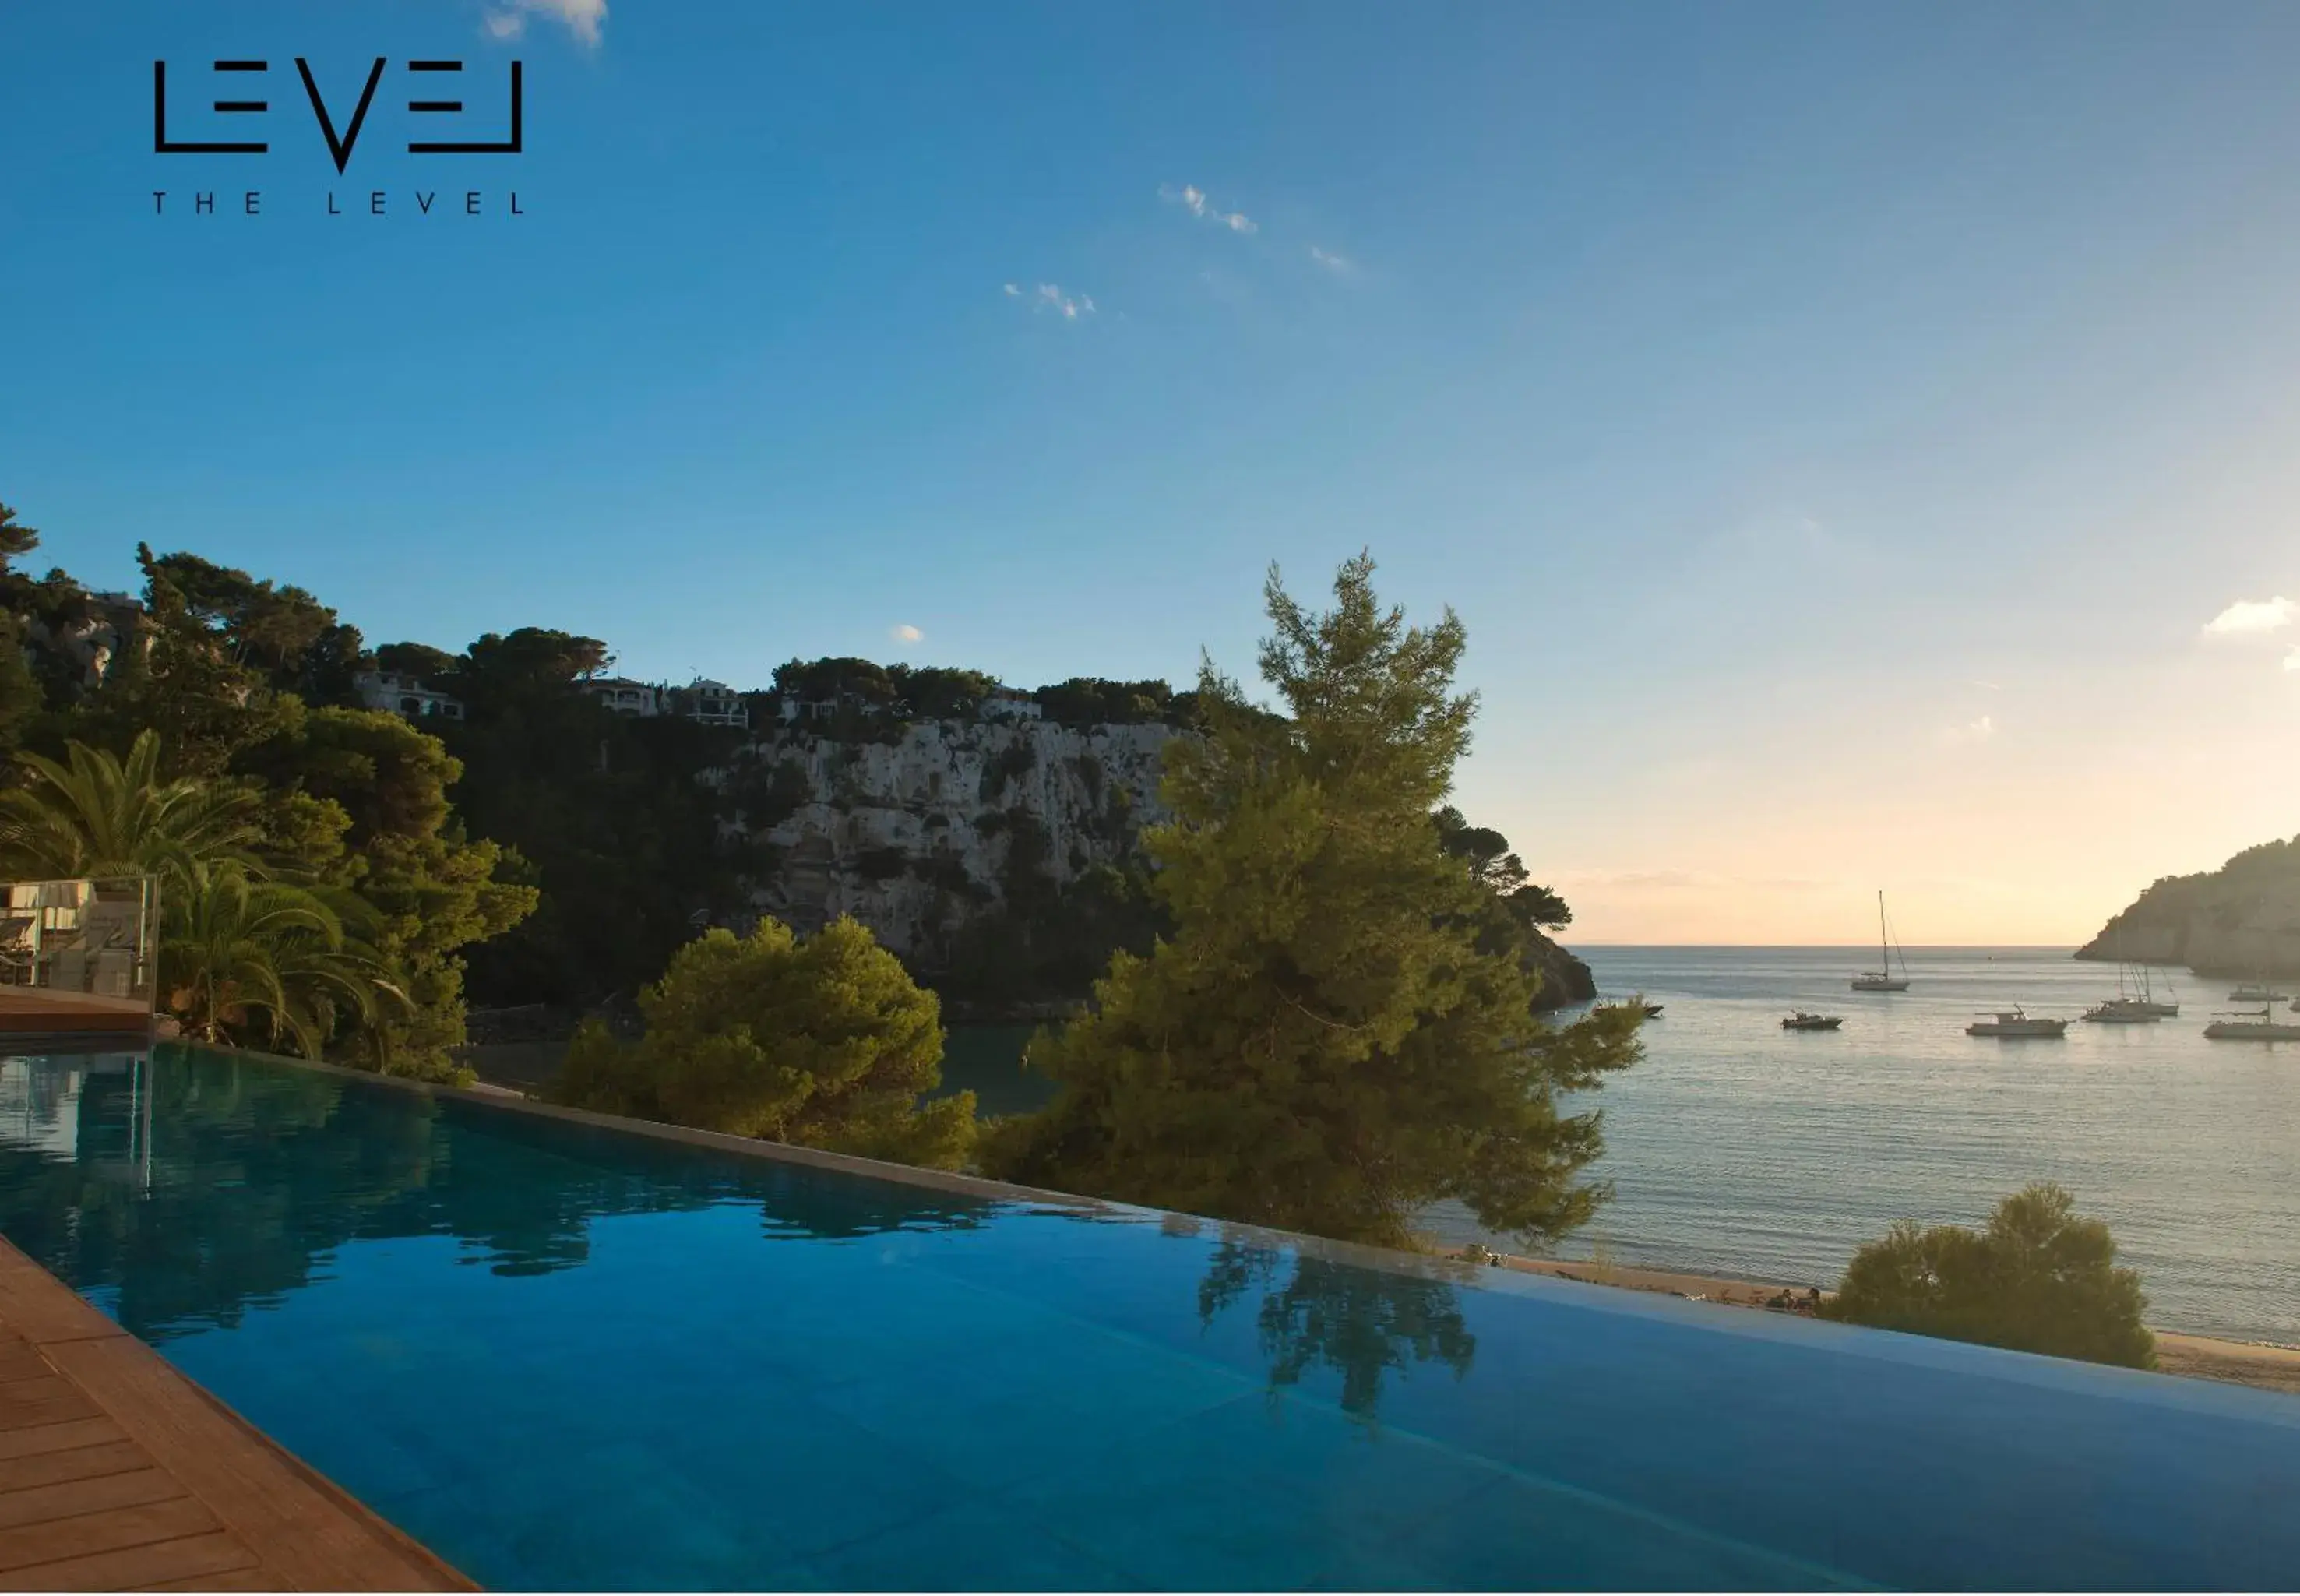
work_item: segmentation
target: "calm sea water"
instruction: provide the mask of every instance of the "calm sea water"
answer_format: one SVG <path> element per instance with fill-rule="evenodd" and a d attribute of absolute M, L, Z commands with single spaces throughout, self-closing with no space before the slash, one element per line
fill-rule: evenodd
<path fill-rule="evenodd" d="M 1607 997 L 1642 991 L 1665 1009 L 1646 1030 L 1646 1059 L 1599 1093 L 1609 1152 L 1593 1174 L 1615 1182 L 1616 1199 L 1560 1256 L 1795 1282 L 1833 1284 L 1854 1249 L 1899 1219 L 1977 1224 L 1999 1198 L 2032 1180 L 2057 1179 L 2113 1229 L 2123 1260 L 2140 1269 L 2157 1327 L 2300 1344 L 2300 1047 L 2206 1041 L 2200 1032 L 2230 987 L 2171 973 L 2182 1015 L 2153 1026 L 2071 1025 L 2065 1040 L 2000 1040 L 1963 1034 L 1975 1012 L 2012 1006 L 2069 1019 L 2115 989 L 2114 967 L 2073 961 L 2065 948 L 1929 948 L 1908 952 L 1914 984 L 1904 995 L 1854 995 L 1846 982 L 1875 958 L 1862 948 L 1580 948 Z M 948 1084 L 979 1089 L 988 1111 L 1035 1107 L 1046 1088 L 1014 1069 L 1025 1029 L 986 1028 L 953 1036 Z M 1446 1206 L 1429 1215 L 1429 1228 L 1445 1241 L 1518 1244 L 1484 1234 L 1465 1210 Z M 1778 1020 L 1798 1007 L 1846 1016 L 1836 1033 L 1785 1033 Z"/>
<path fill-rule="evenodd" d="M 2116 989 L 2115 967 L 2071 960 L 2068 949 L 1910 949 L 1911 990 L 1898 995 L 1853 994 L 1846 982 L 1875 958 L 1858 948 L 1581 948 L 1606 997 L 1641 991 L 1665 1009 L 1645 1031 L 1647 1057 L 1603 1090 L 1608 1153 L 1595 1173 L 1615 1182 L 1617 1199 L 1561 1256 L 1832 1284 L 1855 1248 L 1899 1219 L 1979 1224 L 1998 1198 L 2032 1180 L 2056 1179 L 2113 1230 L 2122 1260 L 2140 1269 L 2155 1326 L 2244 1339 L 2300 1342 L 2300 1046 L 2206 1041 L 2201 1032 L 2230 988 L 2172 973 L 2182 1015 L 2151 1026 L 2071 1024 L 2064 1040 L 1968 1038 L 1974 1012 L 2022 1004 L 2030 1014 L 2071 1018 Z M 1846 1016 L 1837 1033 L 1784 1032 L 1778 1019 L 1798 1007 Z M 1432 1229 L 1456 1241 L 1480 1234 L 1466 1212 L 1433 1215 Z"/>

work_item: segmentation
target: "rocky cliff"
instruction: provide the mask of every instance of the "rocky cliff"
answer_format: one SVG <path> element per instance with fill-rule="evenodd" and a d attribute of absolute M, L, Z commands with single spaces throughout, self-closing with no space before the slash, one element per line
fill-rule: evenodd
<path fill-rule="evenodd" d="M 836 736 L 785 728 L 751 743 L 722 777 L 737 799 L 741 826 L 768 856 L 754 906 L 804 930 L 851 914 L 914 968 L 933 978 L 974 973 L 1007 987 L 1071 983 L 1060 971 L 1034 968 L 1063 951 L 1062 940 L 1092 933 L 1079 919 L 1113 917 L 1139 892 L 1141 828 L 1165 817 L 1156 796 L 1163 747 L 1177 732 L 1158 723 L 1073 728 L 1042 721 L 941 720 Z M 1035 969 L 1003 968 L 1021 958 Z"/>
<path fill-rule="evenodd" d="M 2217 871 L 2159 879 L 2077 953 L 2078 958 L 2188 965 L 2197 974 L 2217 978 L 2300 977 L 2300 837 L 2290 841 L 2268 843 L 2238 854 Z"/>
<path fill-rule="evenodd" d="M 1536 1007 L 1546 1010 L 1592 1000 L 1597 996 L 1594 976 L 1585 962 L 1538 932 L 1530 933 L 1533 945 L 1533 963 L 1541 974 L 1541 990 Z"/>
<path fill-rule="evenodd" d="M 1164 748 L 1179 731 L 1160 723 L 1071 727 L 1049 721 L 952 719 L 879 726 L 858 721 L 829 731 L 786 726 L 755 739 L 712 778 L 734 800 L 734 827 L 762 854 L 752 907 L 807 931 L 849 914 L 963 1008 L 1043 1010 L 1080 999 L 1117 946 L 1146 950 L 1158 920 L 1147 897 L 1140 830 L 1167 817 L 1156 796 Z M 1595 990 L 1586 965 L 1544 938 L 1537 949 L 1546 1007 L 1588 999 Z"/>

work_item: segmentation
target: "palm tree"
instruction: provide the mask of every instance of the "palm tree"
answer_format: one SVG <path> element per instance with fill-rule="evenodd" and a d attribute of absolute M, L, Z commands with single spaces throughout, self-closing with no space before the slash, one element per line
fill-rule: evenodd
<path fill-rule="evenodd" d="M 160 779 L 161 740 L 149 729 L 138 734 L 125 761 L 77 741 L 69 744 L 66 764 L 23 753 L 17 759 L 29 778 L 23 787 L 0 793 L 0 875 L 18 879 L 83 879 L 158 873 L 174 885 L 194 864 L 232 864 L 251 877 L 268 873 L 254 849 L 261 838 L 257 794 L 243 787 L 183 778 L 164 781 Z"/>
<path fill-rule="evenodd" d="M 211 1042 L 243 1040 L 257 1027 L 272 1045 L 286 1044 L 305 1057 L 315 1057 L 346 1015 L 369 1025 L 386 1007 L 404 1011 L 410 1002 L 368 935 L 375 913 L 354 895 L 254 877 L 238 861 L 213 865 L 188 860 L 166 901 L 162 954 L 162 996 L 189 1039 Z"/>

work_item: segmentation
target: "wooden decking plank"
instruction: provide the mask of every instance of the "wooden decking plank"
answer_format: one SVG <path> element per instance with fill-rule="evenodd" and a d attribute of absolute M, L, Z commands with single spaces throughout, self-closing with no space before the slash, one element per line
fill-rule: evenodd
<path fill-rule="evenodd" d="M 47 1349 L 51 1360 L 116 1418 L 158 1465 L 188 1483 L 227 1525 L 260 1550 L 265 1564 L 298 1588 L 342 1591 L 465 1589 L 469 1584 L 409 1542 L 404 1550 L 386 1526 L 311 1473 L 178 1375 L 147 1348 L 129 1338 L 74 1341 Z"/>
<path fill-rule="evenodd" d="M 0 1492 L 127 1472 L 153 1466 L 147 1455 L 129 1442 L 118 1441 L 0 1459 Z"/>
<path fill-rule="evenodd" d="M 107 1416 L 46 1425 L 0 1432 L 0 1460 L 24 1458 L 124 1441 L 125 1433 Z"/>
<path fill-rule="evenodd" d="M 120 1337 L 125 1334 L 120 1326 L 10 1245 L 0 1249 L 0 1318 L 27 1341 L 38 1345 L 91 1337 Z"/>
<path fill-rule="evenodd" d="M 293 1589 L 276 1575 L 258 1566 L 134 1587 L 138 1590 L 156 1592 L 175 1591 L 218 1592 L 277 1592 Z"/>
<path fill-rule="evenodd" d="M 0 1530 L 50 1522 L 192 1494 L 175 1476 L 149 1465 L 135 1470 L 21 1488 L 0 1493 Z"/>
<path fill-rule="evenodd" d="M 174 1499 L 0 1531 L 0 1572 L 208 1533 L 223 1527 L 204 1502 L 194 1497 L 180 1496 Z"/>
<path fill-rule="evenodd" d="M 7 1345 L 0 1345 L 0 1383 L 38 1375 L 48 1371 L 49 1367 L 38 1351 L 30 1343 L 17 1340 Z"/>
<path fill-rule="evenodd" d="M 0 1588 L 129 1588 L 455 1591 L 476 1589 L 467 1579 L 280 1448 L 0 1238 Z"/>
<path fill-rule="evenodd" d="M 11 1570 L 6 1582 L 17 1589 L 49 1591 L 188 1590 L 274 1590 L 288 1588 L 262 1570 L 253 1551 L 236 1537 L 221 1530 Z"/>
<path fill-rule="evenodd" d="M 37 1427 L 73 1420 L 100 1416 L 101 1410 L 75 1383 L 53 1373 L 39 1379 L 14 1383 L 0 1387 L 0 1431 Z"/>

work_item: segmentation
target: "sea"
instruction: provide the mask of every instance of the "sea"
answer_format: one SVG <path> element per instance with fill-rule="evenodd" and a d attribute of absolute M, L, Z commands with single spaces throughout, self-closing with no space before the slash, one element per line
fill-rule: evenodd
<path fill-rule="evenodd" d="M 1912 988 L 1903 994 L 1854 994 L 1847 982 L 1876 957 L 1861 948 L 1581 947 L 1604 999 L 1640 994 L 1663 1009 L 1643 1027 L 1645 1057 L 1588 1099 L 1603 1112 L 1605 1155 L 1588 1174 L 1613 1188 L 1596 1219 L 1549 1256 L 1792 1283 L 1833 1285 L 1854 1250 L 1900 1219 L 1979 1225 L 1998 1199 L 2035 1180 L 2058 1181 L 2113 1232 L 2121 1261 L 2139 1270 L 2155 1328 L 2300 1346 L 2300 1045 L 2206 1040 L 2203 1026 L 2229 1003 L 2230 983 L 2152 971 L 2156 997 L 2179 1000 L 2181 1015 L 2148 1026 L 2082 1024 L 2083 1009 L 2117 990 L 2115 966 L 2072 960 L 2068 948 L 1929 948 L 1906 949 Z M 954 1034 L 945 1089 L 974 1086 L 987 1112 L 1017 1111 L 1044 1099 L 1045 1085 L 1015 1067 L 1026 1030 L 998 1026 Z M 2062 1040 L 1971 1038 L 1963 1030 L 1979 1014 L 2013 1007 L 2074 1022 Z M 1424 1229 L 1441 1241 L 1529 1252 L 1519 1240 L 1484 1233 L 1466 1209 L 1446 1203 L 1424 1215 Z M 1786 1032 L 1778 1022 L 1796 1007 L 1845 1016 L 1836 1032 Z"/>

